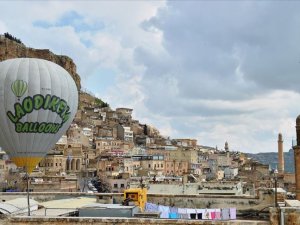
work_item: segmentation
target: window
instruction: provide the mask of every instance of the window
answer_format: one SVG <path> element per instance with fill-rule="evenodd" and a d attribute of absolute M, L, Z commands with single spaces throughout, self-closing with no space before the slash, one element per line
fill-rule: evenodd
<path fill-rule="evenodd" d="M 152 165 L 148 164 L 148 168 L 151 168 L 151 166 Z"/>
<path fill-rule="evenodd" d="M 123 188 L 126 186 L 123 184 L 121 184 L 120 187 Z"/>
<path fill-rule="evenodd" d="M 114 188 L 118 188 L 118 184 L 116 182 L 114 185 Z"/>
<path fill-rule="evenodd" d="M 56 163 L 56 166 L 58 166 L 58 163 Z"/>

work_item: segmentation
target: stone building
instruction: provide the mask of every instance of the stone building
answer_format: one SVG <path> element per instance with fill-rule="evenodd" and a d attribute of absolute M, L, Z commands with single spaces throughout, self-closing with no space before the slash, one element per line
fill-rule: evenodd
<path fill-rule="evenodd" d="M 196 148 L 197 146 L 197 140 L 195 139 L 176 139 L 172 140 L 175 141 L 177 146 L 184 147 Z"/>
<path fill-rule="evenodd" d="M 51 175 L 59 175 L 66 172 L 66 162 L 67 158 L 64 156 L 62 151 L 59 151 L 51 150 L 38 165 L 41 170 L 46 174 Z"/>
<path fill-rule="evenodd" d="M 6 153 L 4 151 L 0 150 L 0 184 L 3 188 L 4 187 L 7 181 L 6 182 L 6 177 L 9 171 L 9 167 L 7 165 L 8 157 Z"/>
<path fill-rule="evenodd" d="M 174 175 L 177 176 L 182 176 L 187 173 L 188 173 L 189 163 L 187 161 L 181 160 L 177 160 L 173 159 L 175 160 L 165 160 L 165 164 L 164 173 L 166 176 Z"/>
<path fill-rule="evenodd" d="M 100 137 L 104 138 L 105 137 L 116 138 L 117 136 L 117 129 L 113 127 L 109 126 L 105 124 L 101 124 L 103 125 L 97 125 L 94 130 L 95 131 L 95 135 L 96 137 Z"/>
<path fill-rule="evenodd" d="M 196 164 L 198 164 L 198 151 L 194 149 L 186 148 L 188 149 L 179 147 L 177 150 L 171 151 L 170 151 L 169 155 L 170 153 L 169 159 L 171 160 L 175 160 L 181 162 L 188 162 L 188 172 L 192 173 L 194 169 L 193 166 Z"/>
<path fill-rule="evenodd" d="M 130 127 L 120 125 L 119 123 L 117 126 L 117 138 L 121 140 L 123 140 L 129 142 L 133 142 L 133 132 Z"/>
<path fill-rule="evenodd" d="M 68 143 L 68 147 L 64 152 L 64 157 L 66 158 L 65 167 L 65 171 L 68 173 L 80 173 L 82 167 L 83 157 L 83 151 L 82 144 L 78 143 Z"/>
<path fill-rule="evenodd" d="M 117 139 L 106 137 L 108 138 L 97 138 L 95 139 L 96 151 L 96 155 L 101 155 L 99 154 L 110 152 L 113 154 L 119 152 L 124 152 L 121 154 L 127 154 L 134 145 L 133 142 L 129 142 L 121 140 L 115 140 Z"/>
<path fill-rule="evenodd" d="M 149 155 L 163 155 L 165 160 L 170 160 L 170 153 L 172 150 L 167 149 L 162 146 L 152 146 L 154 147 L 149 147 L 146 149 L 146 153 Z"/>

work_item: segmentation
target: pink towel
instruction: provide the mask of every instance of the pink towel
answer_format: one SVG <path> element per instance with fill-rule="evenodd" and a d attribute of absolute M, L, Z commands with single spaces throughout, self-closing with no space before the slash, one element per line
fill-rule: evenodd
<path fill-rule="evenodd" d="M 210 213 L 211 215 L 211 219 L 214 220 L 215 220 L 216 214 L 216 212 L 212 212 Z"/>

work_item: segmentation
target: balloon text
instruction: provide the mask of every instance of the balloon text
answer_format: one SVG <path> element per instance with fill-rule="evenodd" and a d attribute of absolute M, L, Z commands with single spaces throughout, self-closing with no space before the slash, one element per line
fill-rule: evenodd
<path fill-rule="evenodd" d="M 46 122 L 41 123 L 35 122 L 36 123 L 30 122 L 24 122 L 26 123 L 17 122 L 15 125 L 15 129 L 17 133 L 57 133 L 60 128 L 61 128 L 61 124 L 53 123 L 44 123 Z"/>
<path fill-rule="evenodd" d="M 44 96 L 40 94 L 32 96 L 25 97 L 21 103 L 18 102 L 14 104 L 14 109 L 15 113 L 8 110 L 7 115 L 11 122 L 15 123 L 15 131 L 18 133 L 57 133 L 62 126 L 69 118 L 71 113 L 68 105 L 66 101 L 54 95 L 49 95 Z M 51 111 L 57 113 L 60 117 L 62 121 L 61 123 L 48 123 L 44 122 L 40 123 L 36 122 L 29 122 L 23 123 L 19 121 L 26 115 L 30 113 L 34 110 L 40 110 L 42 109 Z"/>

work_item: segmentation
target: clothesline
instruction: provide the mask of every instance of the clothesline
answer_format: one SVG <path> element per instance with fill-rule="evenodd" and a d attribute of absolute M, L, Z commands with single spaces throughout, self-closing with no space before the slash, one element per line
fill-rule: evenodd
<path fill-rule="evenodd" d="M 165 218 L 174 219 L 188 219 L 209 220 L 235 220 L 236 218 L 236 208 L 224 208 L 208 209 L 204 209 L 182 208 L 178 208 L 174 206 L 169 206 L 159 205 L 152 203 L 147 202 L 145 206 L 145 211 L 148 212 L 160 212 L 160 218 L 162 218 L 167 219 Z"/>

